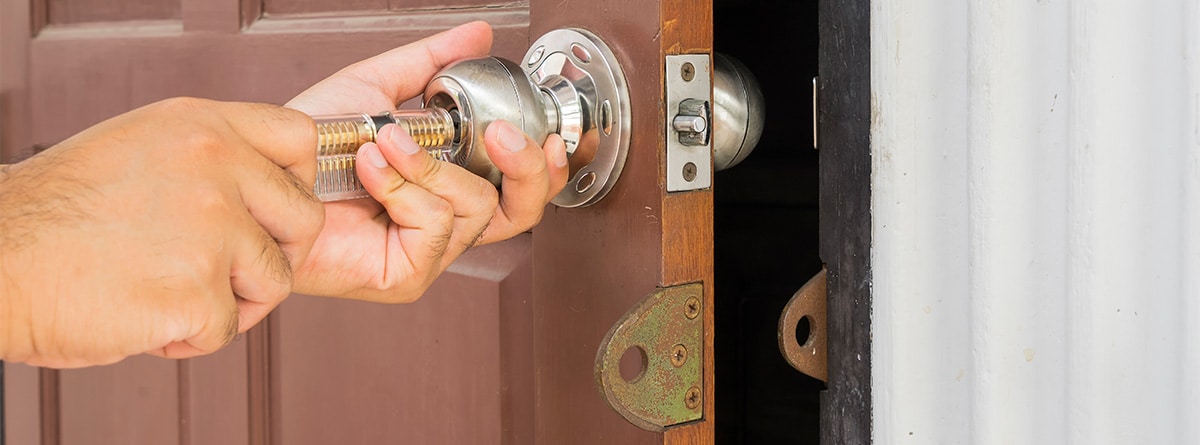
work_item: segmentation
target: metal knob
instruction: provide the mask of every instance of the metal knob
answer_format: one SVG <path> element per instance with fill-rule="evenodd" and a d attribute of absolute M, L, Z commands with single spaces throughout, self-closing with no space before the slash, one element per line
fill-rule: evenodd
<path fill-rule="evenodd" d="M 426 108 L 439 108 L 459 113 L 460 119 L 460 138 L 452 144 L 450 160 L 459 165 L 499 186 L 501 181 L 501 174 L 488 157 L 483 141 L 483 136 L 487 126 L 496 120 L 505 120 L 514 124 L 538 143 L 543 143 L 550 133 L 560 133 L 569 144 L 568 153 L 579 140 L 580 123 L 564 126 L 562 116 L 567 114 L 567 121 L 582 114 L 577 94 L 569 83 L 556 81 L 543 87 L 533 84 L 516 63 L 495 56 L 457 62 L 443 69 L 427 86 L 424 95 Z"/>
<path fill-rule="evenodd" d="M 765 111 L 763 94 L 755 77 L 743 63 L 732 57 L 717 52 L 714 59 L 715 72 L 713 90 L 713 156 L 716 170 L 722 170 L 735 166 L 743 160 L 753 151 L 760 139 L 764 127 Z"/>

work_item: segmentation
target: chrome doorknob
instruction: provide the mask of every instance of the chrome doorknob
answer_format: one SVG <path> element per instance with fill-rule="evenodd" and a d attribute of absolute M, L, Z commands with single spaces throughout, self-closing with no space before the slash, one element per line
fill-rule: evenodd
<path fill-rule="evenodd" d="M 753 73 L 739 60 L 717 52 L 714 59 L 715 72 L 713 91 L 713 145 L 714 167 L 719 171 L 735 166 L 743 160 L 753 151 L 760 139 L 763 130 L 765 115 L 765 106 L 762 91 Z"/>

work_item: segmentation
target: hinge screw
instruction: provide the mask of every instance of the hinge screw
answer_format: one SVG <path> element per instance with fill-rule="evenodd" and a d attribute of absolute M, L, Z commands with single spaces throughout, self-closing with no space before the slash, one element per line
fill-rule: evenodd
<path fill-rule="evenodd" d="M 687 392 L 685 396 L 685 405 L 690 409 L 695 409 L 700 406 L 701 396 L 701 390 L 697 387 L 691 387 Z"/>
<path fill-rule="evenodd" d="M 676 367 L 680 367 L 686 362 L 687 358 L 687 350 L 685 346 L 681 344 L 678 344 L 673 347 L 670 358 L 672 365 Z"/>
<path fill-rule="evenodd" d="M 688 319 L 695 319 L 700 313 L 700 302 L 698 298 L 694 297 L 689 297 L 685 304 L 685 314 Z"/>

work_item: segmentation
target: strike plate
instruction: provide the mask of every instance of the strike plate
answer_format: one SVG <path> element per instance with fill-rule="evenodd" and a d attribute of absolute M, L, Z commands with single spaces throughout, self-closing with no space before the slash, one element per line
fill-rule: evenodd
<path fill-rule="evenodd" d="M 675 192 L 705 189 L 711 187 L 713 163 L 712 158 L 712 137 L 704 137 L 699 140 L 689 140 L 691 137 L 675 128 L 673 124 L 674 118 L 682 113 L 680 105 L 687 101 L 705 103 L 706 109 L 711 109 L 712 78 L 710 56 L 706 54 L 691 54 L 687 55 L 666 55 L 666 117 L 665 130 L 666 134 L 667 188 L 668 192 Z M 702 117 L 707 135 L 707 129 L 713 127 L 711 117 L 706 111 Z"/>
<path fill-rule="evenodd" d="M 822 381 L 827 381 L 827 331 L 826 327 L 827 311 L 827 274 L 824 268 L 798 290 L 787 304 L 780 318 L 777 337 L 780 350 L 788 363 L 800 372 Z M 806 323 L 808 333 L 803 344 L 798 340 L 797 330 L 803 319 Z"/>
<path fill-rule="evenodd" d="M 595 375 L 599 389 L 610 406 L 630 422 L 643 429 L 659 432 L 670 426 L 702 418 L 704 349 L 703 344 L 703 288 L 700 283 L 659 289 L 646 297 L 620 319 L 607 334 L 597 353 Z M 627 381 L 621 372 L 621 359 L 632 348 L 641 358 L 641 372 Z"/>

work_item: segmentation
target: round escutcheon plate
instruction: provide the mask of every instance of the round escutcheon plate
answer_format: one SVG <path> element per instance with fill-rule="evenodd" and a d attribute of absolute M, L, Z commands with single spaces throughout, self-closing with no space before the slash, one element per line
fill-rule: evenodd
<path fill-rule="evenodd" d="M 551 202 L 561 207 L 580 207 L 594 204 L 599 201 L 613 188 L 624 166 L 630 139 L 630 107 L 625 77 L 614 55 L 605 43 L 589 31 L 577 29 L 558 29 L 545 34 L 533 43 L 523 59 L 522 68 L 536 86 L 564 79 L 572 85 L 578 93 L 582 111 L 582 135 L 569 154 L 570 177 L 566 187 Z"/>

